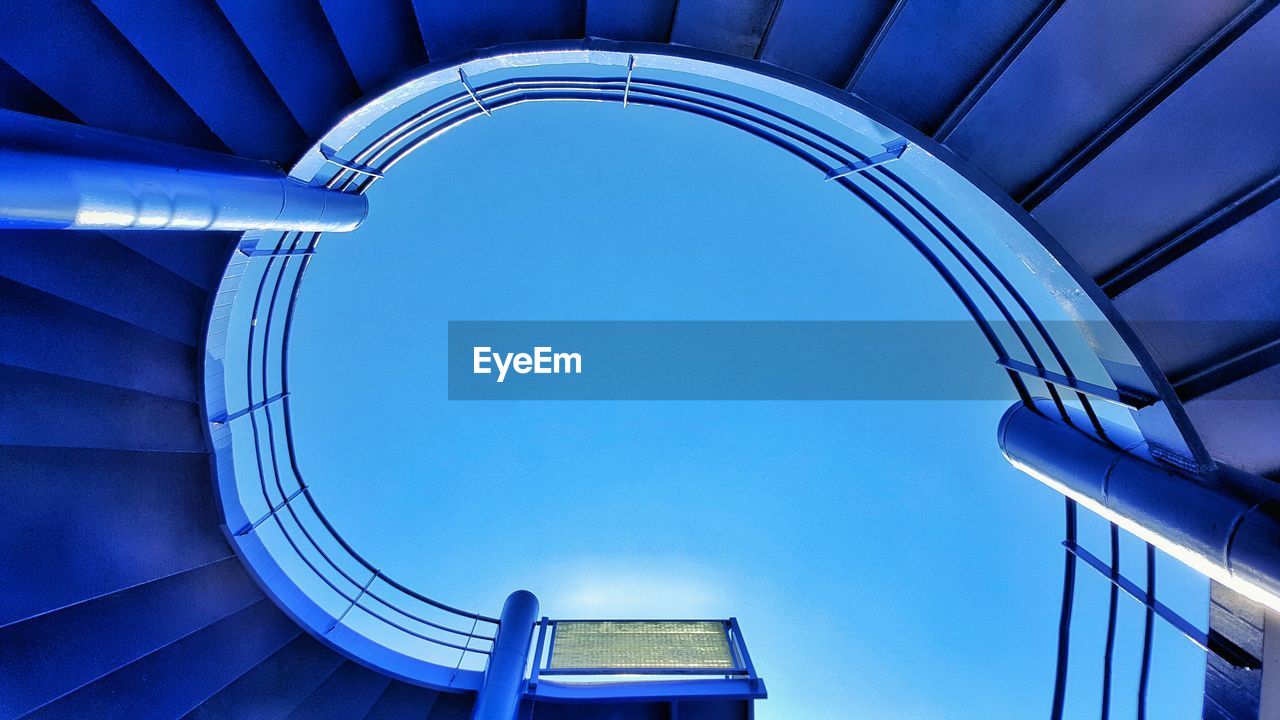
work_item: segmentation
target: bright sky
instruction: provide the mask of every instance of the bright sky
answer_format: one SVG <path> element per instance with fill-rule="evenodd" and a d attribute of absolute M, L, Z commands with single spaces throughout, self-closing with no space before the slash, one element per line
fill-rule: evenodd
<path fill-rule="evenodd" d="M 448 320 L 961 319 L 963 310 L 909 246 L 842 191 L 815 178 L 813 169 L 745 134 L 673 112 L 633 106 L 540 103 L 513 108 L 456 129 L 417 152 L 371 192 L 372 216 L 358 232 L 325 238 L 304 284 L 292 342 L 292 400 L 302 469 L 323 508 L 348 541 L 392 576 L 444 602 L 496 615 L 508 592 L 532 589 L 550 617 L 737 617 L 771 698 L 758 705 L 759 718 L 1046 718 L 1051 695 L 1062 564 L 1062 497 L 1007 465 L 994 440 L 1004 402 L 448 402 L 444 342 Z M 1077 587 L 1069 718 L 1097 718 L 1108 584 L 1082 565 Z M 1204 655 L 1170 628 L 1158 622 L 1150 718 L 1199 718 Z M 1113 717 L 1133 717 L 1143 617 L 1138 603 L 1121 595 Z M 1207 585 L 1197 575 L 1161 558 L 1161 599 L 1204 627 Z M 1082 539 L 1101 557 L 1107 553 L 1105 524 L 1083 512 Z M 1126 537 L 1125 570 L 1141 581 L 1141 544 Z"/>

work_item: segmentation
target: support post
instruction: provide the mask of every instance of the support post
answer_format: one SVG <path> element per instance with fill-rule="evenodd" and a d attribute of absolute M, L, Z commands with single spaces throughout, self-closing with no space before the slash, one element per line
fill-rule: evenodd
<path fill-rule="evenodd" d="M 120 230 L 136 229 L 335 232 L 350 231 L 361 223 L 369 210 L 366 197 L 307 185 L 289 178 L 272 164 L 185 147 L 7 110 L 0 110 L 0 228 Z"/>
<path fill-rule="evenodd" d="M 1011 464 L 1210 578 L 1275 611 L 1280 611 L 1280 493 L 1271 482 L 1222 465 L 1209 476 L 1194 475 L 1155 460 L 1142 438 L 1124 428 L 1104 422 L 1108 443 L 1083 430 L 1092 427 L 1082 415 L 1067 424 L 1048 403 L 1037 409 L 1018 404 L 1005 413 L 999 428 L 999 445 Z"/>
<path fill-rule="evenodd" d="M 516 720 L 524 690 L 526 665 L 534 628 L 538 618 L 539 604 L 536 596 L 527 591 L 519 590 L 510 595 L 504 604 L 484 679 L 473 710 L 472 720 Z"/>

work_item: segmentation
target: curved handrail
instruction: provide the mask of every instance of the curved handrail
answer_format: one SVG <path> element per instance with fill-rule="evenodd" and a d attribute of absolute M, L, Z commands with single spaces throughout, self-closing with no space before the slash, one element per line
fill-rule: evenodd
<path fill-rule="evenodd" d="M 301 563 L 345 605 L 325 633 L 345 623 L 355 610 L 383 624 L 385 630 L 459 652 L 455 673 L 469 655 L 487 656 L 494 637 L 497 619 L 441 603 L 391 578 L 347 543 L 317 504 L 299 466 L 294 438 L 289 380 L 289 343 L 302 280 L 318 247 L 320 233 L 283 233 L 265 250 L 254 243 L 244 262 L 265 256 L 255 293 L 246 342 L 246 407 L 235 415 L 249 417 L 260 498 L 267 512 L 234 532 L 236 538 L 273 526 Z M 358 147 L 327 148 L 325 158 L 337 168 L 327 176 L 308 179 L 341 192 L 365 193 L 410 152 L 462 123 L 528 102 L 601 101 L 648 105 L 701 116 L 752 134 L 821 171 L 868 159 L 859 149 L 828 132 L 749 99 L 718 90 L 661 79 L 641 77 L 629 72 L 626 77 L 521 77 L 465 87 L 416 111 Z M 932 266 L 980 329 L 998 360 L 1024 358 L 1043 374 L 1038 378 L 1064 420 L 1071 422 L 1068 404 L 1081 406 L 1099 435 L 1102 429 L 1088 395 L 1078 391 L 1063 392 L 1043 375 L 1047 372 L 1078 381 L 1056 339 L 998 264 L 946 214 L 887 164 L 833 180 L 875 211 Z M 1006 367 L 1007 376 L 1024 404 L 1035 409 L 1027 377 Z M 1017 340 L 1010 346 L 995 329 L 998 322 L 1006 323 Z M 279 402 L 283 446 L 279 448 L 272 405 Z M 405 605 L 415 603 L 447 617 L 436 621 Z M 991 320 L 979 302 L 990 303 L 999 319 Z M 441 638 L 433 630 L 466 639 L 461 643 Z M 1036 346 L 1033 336 L 1050 352 L 1047 359 Z M 340 162 L 335 152 L 356 150 Z M 966 281 L 978 285 L 976 295 L 965 288 Z M 926 230 L 919 234 L 904 217 Z M 231 414 L 212 422 L 230 422 Z M 277 362 L 280 378 L 272 380 Z M 306 520 L 320 526 L 309 530 Z"/>

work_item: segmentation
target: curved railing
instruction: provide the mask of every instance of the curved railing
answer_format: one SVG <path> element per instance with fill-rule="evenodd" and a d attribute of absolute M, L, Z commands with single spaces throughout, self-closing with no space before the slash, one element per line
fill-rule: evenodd
<path fill-rule="evenodd" d="M 320 234 L 289 233 L 245 239 L 224 281 L 210 328 L 212 377 L 228 381 L 207 391 L 219 458 L 223 508 L 231 538 L 259 575 L 282 573 L 301 592 L 278 600 L 308 627 L 350 653 L 389 651 L 377 664 L 405 678 L 440 686 L 472 687 L 492 644 L 497 620 L 442 604 L 392 579 L 350 545 L 326 517 L 305 480 L 295 449 L 289 376 L 289 339 L 302 281 L 319 245 Z M 401 100 L 393 109 L 403 117 L 385 117 L 351 134 L 339 147 L 317 146 L 324 160 L 315 176 L 299 178 L 343 192 L 365 193 L 417 148 L 461 124 L 529 102 L 605 102 L 656 107 L 696 115 L 748 133 L 815 168 L 815 183 L 827 178 L 870 207 L 927 261 L 973 319 L 1022 402 L 1034 409 L 1033 396 L 1042 388 L 1064 421 L 1074 422 L 1071 405 L 1082 409 L 1093 433 L 1104 435 L 1093 401 L 1101 400 L 1133 410 L 1152 399 L 1123 394 L 1105 377 L 1086 379 L 1076 372 L 1062 345 L 1065 338 L 1050 331 L 1000 262 L 920 187 L 895 169 L 895 158 L 913 150 L 889 143 L 877 154 L 865 139 L 841 137 L 839 124 L 803 119 L 724 84 L 682 82 L 673 72 L 646 73 L 633 56 L 623 65 L 597 68 L 605 77 L 498 72 L 495 79 L 474 83 L 462 69 L 452 69 L 456 80 L 424 95 L 421 104 Z M 242 339 L 225 351 L 227 329 L 238 329 Z M 272 577 L 263 577 L 265 587 L 274 588 Z"/>

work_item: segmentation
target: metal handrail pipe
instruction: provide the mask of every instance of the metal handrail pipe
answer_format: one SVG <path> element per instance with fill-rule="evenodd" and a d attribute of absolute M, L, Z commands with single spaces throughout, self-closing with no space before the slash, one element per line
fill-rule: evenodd
<path fill-rule="evenodd" d="M 473 709 L 472 720 L 516 720 L 525 686 L 525 671 L 534 630 L 538 620 L 539 602 L 533 594 L 524 590 L 517 590 L 509 595 L 502 609 L 497 637 L 493 644 L 483 683 Z"/>
<path fill-rule="evenodd" d="M 368 198 L 301 183 L 268 164 L 0 109 L 0 228 L 20 229 L 284 231 L 343 232 L 357 228 L 368 214 Z"/>
<path fill-rule="evenodd" d="M 1034 406 L 1016 405 L 1005 412 L 999 426 L 998 441 L 1009 463 L 1213 580 L 1273 610 L 1280 611 L 1280 491 L 1268 480 L 1221 465 L 1210 475 L 1194 475 L 1159 461 L 1144 441 L 1130 430 L 1105 422 L 1105 440 L 1056 417 L 1056 411 L 1041 400 Z"/>

